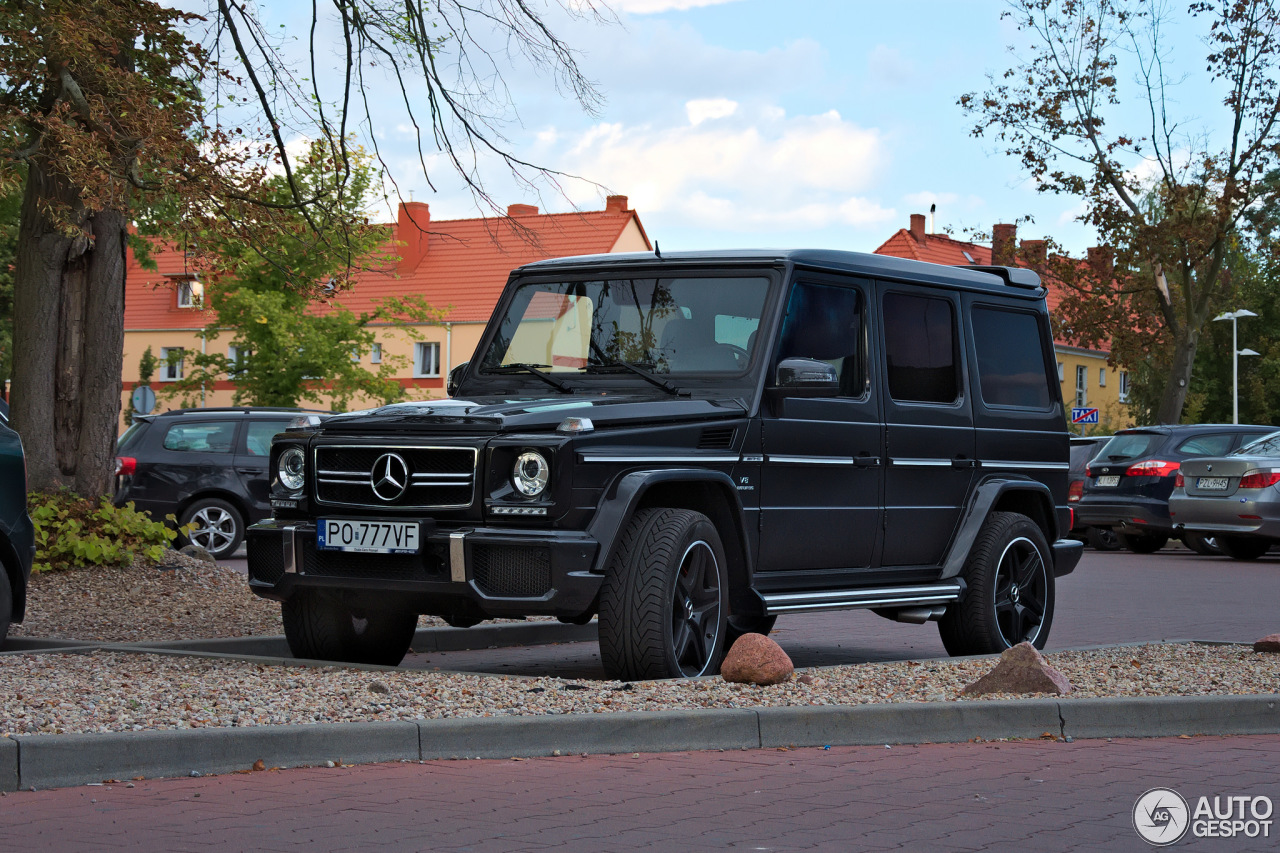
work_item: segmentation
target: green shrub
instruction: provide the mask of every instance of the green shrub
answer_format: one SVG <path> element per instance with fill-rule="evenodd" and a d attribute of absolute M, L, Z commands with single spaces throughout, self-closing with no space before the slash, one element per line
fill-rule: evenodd
<path fill-rule="evenodd" d="M 97 504 L 68 491 L 53 493 L 30 493 L 28 501 L 34 526 L 37 549 L 33 571 L 47 571 L 54 568 L 117 565 L 129 565 L 137 554 L 158 563 L 178 533 L 174 529 L 135 509 L 132 502 L 118 509 L 104 496 Z M 168 519 L 176 524 L 173 514 Z"/>

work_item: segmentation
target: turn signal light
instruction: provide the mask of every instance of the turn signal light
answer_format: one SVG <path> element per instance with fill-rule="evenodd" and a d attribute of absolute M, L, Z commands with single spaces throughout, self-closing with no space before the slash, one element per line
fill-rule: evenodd
<path fill-rule="evenodd" d="M 1155 476 L 1160 477 L 1172 475 L 1179 470 L 1180 466 L 1179 462 L 1153 459 L 1131 465 L 1127 470 L 1128 476 Z"/>
<path fill-rule="evenodd" d="M 136 458 L 128 457 L 116 457 L 115 462 L 115 476 L 133 475 L 136 471 Z"/>
<path fill-rule="evenodd" d="M 1256 489 L 1267 488 L 1280 482 L 1280 470 L 1268 469 L 1251 471 L 1242 477 L 1239 484 L 1240 489 Z"/>

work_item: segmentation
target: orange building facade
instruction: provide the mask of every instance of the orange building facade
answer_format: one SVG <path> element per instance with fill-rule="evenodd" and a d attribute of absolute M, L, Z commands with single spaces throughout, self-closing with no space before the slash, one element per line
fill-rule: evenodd
<path fill-rule="evenodd" d="M 456 365 L 470 359 L 512 269 L 537 260 L 574 255 L 651 250 L 652 246 L 637 213 L 629 208 L 627 196 L 609 196 L 603 211 L 543 215 L 534 205 L 510 205 L 507 217 L 432 221 L 427 203 L 401 202 L 387 252 L 400 258 L 392 269 L 363 272 L 337 302 L 355 312 L 370 311 L 387 296 L 417 295 L 446 313 L 441 323 L 414 327 L 416 336 L 389 325 L 372 325 L 381 346 L 362 358 L 371 370 L 386 357 L 399 356 L 407 360 L 397 378 L 414 400 L 444 396 L 447 374 Z M 192 259 L 179 250 L 167 249 L 155 252 L 156 270 L 144 270 L 130 252 L 126 289 L 122 411 L 139 377 L 139 362 L 147 347 L 161 360 L 175 351 L 190 353 L 228 351 L 235 332 L 227 330 L 214 337 L 203 332 L 215 316 L 204 307 L 199 276 Z M 186 366 L 181 361 L 170 366 L 162 362 L 151 382 L 159 397 L 158 411 L 178 405 L 163 395 L 163 385 L 181 378 Z M 201 406 L 231 406 L 236 385 L 224 379 L 202 390 Z"/>

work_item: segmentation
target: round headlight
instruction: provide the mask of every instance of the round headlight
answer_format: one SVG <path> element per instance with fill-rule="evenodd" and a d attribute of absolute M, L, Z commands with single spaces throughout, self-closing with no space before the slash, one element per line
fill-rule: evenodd
<path fill-rule="evenodd" d="M 542 493 L 546 488 L 549 480 L 550 470 L 547 460 L 539 453 L 535 451 L 528 451 L 519 455 L 514 467 L 512 479 L 514 487 L 523 495 L 530 497 L 534 497 Z"/>
<path fill-rule="evenodd" d="M 284 451 L 278 459 L 278 473 L 281 484 L 290 491 L 300 491 L 305 485 L 305 456 L 301 449 L 294 447 Z"/>

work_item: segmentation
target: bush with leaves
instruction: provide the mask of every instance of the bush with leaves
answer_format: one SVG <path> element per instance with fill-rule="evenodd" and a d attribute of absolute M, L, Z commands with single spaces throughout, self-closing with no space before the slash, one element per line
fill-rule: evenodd
<path fill-rule="evenodd" d="M 118 565 L 129 565 L 137 555 L 158 563 L 178 533 L 175 529 L 135 509 L 131 501 L 123 507 L 114 507 L 106 496 L 96 503 L 68 491 L 29 494 L 30 515 L 34 524 L 37 549 L 33 571 L 46 571 L 56 568 Z M 168 519 L 176 524 L 174 517 L 169 514 Z"/>

